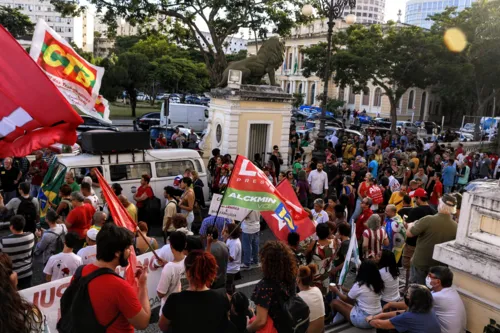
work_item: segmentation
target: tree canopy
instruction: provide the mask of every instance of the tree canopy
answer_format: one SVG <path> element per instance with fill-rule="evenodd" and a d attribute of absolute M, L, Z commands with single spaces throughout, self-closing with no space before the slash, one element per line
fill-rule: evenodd
<path fill-rule="evenodd" d="M 12 8 L 4 6 L 0 6 L 0 25 L 3 25 L 16 39 L 24 36 L 32 34 L 34 30 L 34 25 L 31 21 L 29 17 L 20 12 L 18 8 Z"/>
<path fill-rule="evenodd" d="M 187 0 L 163 0 L 159 1 L 145 0 L 90 0 L 97 8 L 98 12 L 104 12 L 104 19 L 108 24 L 111 30 L 115 30 L 117 19 L 123 18 L 132 24 L 142 25 L 157 22 L 159 30 L 169 25 L 170 33 L 177 36 L 181 35 L 180 42 L 184 45 L 195 45 L 201 53 L 213 84 L 219 81 L 227 64 L 224 46 L 230 36 L 237 34 L 241 28 L 247 28 L 258 32 L 260 38 L 266 37 L 268 30 L 264 27 L 274 25 L 274 31 L 282 35 L 288 34 L 295 23 L 301 17 L 300 12 L 303 0 L 201 0 L 197 1 Z M 51 0 L 58 10 L 64 13 L 71 14 L 77 10 L 65 0 Z M 208 36 L 202 33 L 202 26 L 207 26 Z"/>

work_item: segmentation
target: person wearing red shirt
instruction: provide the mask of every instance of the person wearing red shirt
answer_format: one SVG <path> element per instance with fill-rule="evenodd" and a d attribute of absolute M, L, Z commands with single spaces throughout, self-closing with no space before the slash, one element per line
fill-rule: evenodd
<path fill-rule="evenodd" d="M 29 173 L 32 177 L 31 182 L 31 186 L 30 195 L 36 198 L 44 177 L 48 169 L 48 164 L 42 159 L 43 155 L 42 151 L 37 151 L 35 154 L 36 158 L 31 164 L 29 169 Z"/>
<path fill-rule="evenodd" d="M 155 141 L 155 148 L 166 148 L 167 146 L 167 141 L 163 133 L 160 133 L 158 138 Z"/>
<path fill-rule="evenodd" d="M 439 202 L 439 197 L 440 199 L 443 194 L 443 186 L 440 180 L 441 176 L 441 173 L 437 172 L 434 175 L 434 185 L 429 201 L 429 205 L 436 210 Z"/>
<path fill-rule="evenodd" d="M 356 221 L 356 237 L 358 241 L 358 244 L 362 244 L 362 238 L 363 232 L 367 229 L 366 222 L 371 215 L 373 215 L 373 211 L 371 210 L 372 200 L 371 198 L 365 197 L 361 202 L 361 207 L 362 211 Z"/>
<path fill-rule="evenodd" d="M 465 157 L 464 161 L 468 167 L 472 169 L 473 162 L 474 158 L 474 154 L 475 153 L 471 152 Z"/>
<path fill-rule="evenodd" d="M 136 202 L 136 206 L 138 209 L 138 220 L 148 222 L 147 213 L 145 206 L 146 201 L 154 196 L 153 190 L 149 184 L 151 179 L 149 175 L 145 174 L 141 176 L 141 180 L 140 182 L 141 186 L 138 188 L 136 193 L 133 197 Z"/>
<path fill-rule="evenodd" d="M 356 202 L 355 210 L 352 216 L 352 219 L 355 220 L 359 217 L 363 210 L 361 206 L 362 200 L 367 196 L 369 189 L 371 186 L 370 179 L 373 178 L 371 174 L 367 172 L 364 176 L 364 181 L 360 183 L 357 190 L 358 196 Z"/>
<path fill-rule="evenodd" d="M 73 232 L 77 233 L 80 239 L 78 243 L 74 247 L 74 251 L 76 252 L 82 248 L 84 244 L 86 237 L 86 231 L 90 228 L 93 215 L 95 211 L 94 207 L 88 203 L 84 203 L 85 198 L 81 192 L 71 192 L 71 201 L 73 208 L 70 212 L 66 218 L 64 222 L 69 232 Z"/>
<path fill-rule="evenodd" d="M 147 269 L 139 269 L 136 275 L 138 290 L 136 291 L 129 282 L 120 277 L 113 274 L 103 274 L 90 281 L 88 285 L 88 291 L 92 308 L 98 322 L 103 326 L 110 325 L 107 329 L 106 333 L 134 333 L 134 329 L 143 330 L 148 327 L 151 314 L 147 285 Z M 113 270 L 118 266 L 126 267 L 130 264 L 128 260 L 131 251 L 134 237 L 133 233 L 125 228 L 119 227 L 112 223 L 106 223 L 97 234 L 96 243 L 96 262 L 84 266 L 82 272 L 82 278 L 99 269 L 106 268 Z"/>

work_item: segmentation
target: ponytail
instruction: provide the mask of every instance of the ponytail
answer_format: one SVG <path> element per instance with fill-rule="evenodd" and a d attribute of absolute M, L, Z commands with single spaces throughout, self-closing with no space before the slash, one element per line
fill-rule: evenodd
<path fill-rule="evenodd" d="M 300 267 L 299 270 L 298 276 L 302 284 L 306 286 L 312 286 L 314 277 L 317 273 L 318 269 L 316 264 L 308 264 L 310 265 Z"/>

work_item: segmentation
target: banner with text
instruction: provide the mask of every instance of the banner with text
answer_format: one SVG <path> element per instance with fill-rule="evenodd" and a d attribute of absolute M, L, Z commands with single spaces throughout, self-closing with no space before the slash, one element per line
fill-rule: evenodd
<path fill-rule="evenodd" d="M 19 292 L 26 300 L 36 305 L 41 310 L 47 321 L 50 332 L 57 332 L 56 325 L 60 317 L 60 300 L 64 292 L 69 285 L 72 277 L 65 278 L 39 285 Z M 154 257 L 152 253 L 147 253 L 137 257 L 138 263 L 148 270 L 148 279 L 147 284 L 151 309 L 160 306 L 160 300 L 157 294 L 156 290 L 160 279 L 162 268 L 157 268 L 153 265 Z M 125 269 L 120 267 L 116 271 L 123 276 Z"/>
<path fill-rule="evenodd" d="M 97 119 L 110 123 L 109 117 L 105 117 L 107 112 L 96 110 L 102 107 L 102 100 L 99 101 L 99 90 L 104 72 L 104 68 L 93 65 L 80 56 L 67 41 L 56 32 L 48 26 L 44 20 L 39 19 L 34 32 L 30 53 L 31 58 L 36 62 L 71 104 L 76 106 L 83 112 Z"/>
<path fill-rule="evenodd" d="M 223 195 L 219 194 L 213 194 L 211 202 L 209 211 L 209 215 L 215 216 L 216 215 L 226 218 L 234 220 L 241 221 L 249 214 L 250 210 L 245 208 L 229 205 L 223 205 L 220 207 Z M 218 210 L 218 215 L 217 213 Z"/>

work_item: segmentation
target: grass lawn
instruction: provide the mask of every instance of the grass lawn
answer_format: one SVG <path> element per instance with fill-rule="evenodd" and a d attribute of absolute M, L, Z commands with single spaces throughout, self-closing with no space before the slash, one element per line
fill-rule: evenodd
<path fill-rule="evenodd" d="M 118 103 L 110 103 L 110 119 L 125 119 L 127 118 L 132 119 L 136 119 L 132 115 L 132 111 L 129 105 L 125 105 Z M 136 112 L 136 117 L 139 117 L 146 113 L 160 111 L 161 106 L 157 104 L 153 107 L 146 103 L 137 103 Z"/>

